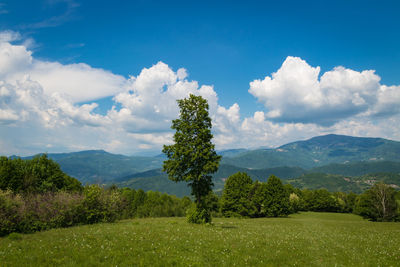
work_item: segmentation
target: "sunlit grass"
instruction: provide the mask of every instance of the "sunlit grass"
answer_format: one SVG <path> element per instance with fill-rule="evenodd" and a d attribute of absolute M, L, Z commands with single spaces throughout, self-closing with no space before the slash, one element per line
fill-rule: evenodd
<path fill-rule="evenodd" d="M 111 224 L 100 224 L 53 230 L 27 235 L 14 235 L 0 239 L 0 266 L 130 266 L 134 265 L 153 266 L 177 265 L 190 266 L 247 266 L 289 266 L 398 266 L 400 262 L 400 223 L 375 223 L 366 221 L 357 216 L 349 214 L 317 213 L 295 214 L 287 218 L 239 219 L 214 219 L 213 226 L 187 224 L 184 218 L 154 218 L 127 220 Z"/>

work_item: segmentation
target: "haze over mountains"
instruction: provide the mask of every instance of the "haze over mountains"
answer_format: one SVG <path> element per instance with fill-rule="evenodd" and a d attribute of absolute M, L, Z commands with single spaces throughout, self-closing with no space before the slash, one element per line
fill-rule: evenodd
<path fill-rule="evenodd" d="M 251 150 L 239 149 L 227 150 L 218 152 L 223 156 L 219 170 L 213 177 L 216 191 L 222 190 L 225 178 L 238 171 L 246 172 L 255 180 L 265 181 L 272 173 L 296 186 L 308 188 L 319 188 L 324 187 L 333 191 L 359 191 L 369 185 L 361 181 L 372 180 L 359 178 L 368 174 L 374 174 L 377 179 L 390 181 L 395 185 L 400 185 L 400 142 L 379 138 L 366 138 L 336 135 L 326 135 L 312 138 L 308 140 L 290 143 L 274 149 L 263 149 Z M 191 194 L 185 183 L 176 183 L 168 180 L 167 175 L 161 171 L 162 163 L 165 158 L 161 155 L 153 157 L 127 156 L 112 154 L 101 150 L 93 150 L 70 153 L 48 154 L 48 156 L 58 162 L 64 171 L 84 183 L 117 184 L 123 186 L 128 186 L 138 189 L 160 191 L 181 196 Z"/>

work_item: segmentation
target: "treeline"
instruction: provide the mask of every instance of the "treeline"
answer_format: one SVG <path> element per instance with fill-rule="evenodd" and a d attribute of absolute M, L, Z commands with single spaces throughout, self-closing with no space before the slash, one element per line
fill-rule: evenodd
<path fill-rule="evenodd" d="M 0 236 L 13 232 L 29 233 L 53 228 L 102 222 L 114 222 L 121 219 L 148 217 L 162 217 L 183 216 L 195 206 L 189 197 L 180 198 L 158 192 L 112 187 L 106 189 L 96 185 L 82 186 L 79 181 L 63 173 L 58 164 L 51 160 L 45 154 L 29 160 L 16 159 L 0 157 Z M 301 211 L 354 213 L 374 221 L 400 221 L 400 192 L 383 183 L 377 183 L 368 190 L 361 194 L 338 192 L 332 193 L 324 189 L 312 190 L 295 188 L 289 184 L 283 184 L 280 179 L 272 175 L 268 178 L 267 182 L 255 182 L 245 173 L 239 172 L 227 178 L 221 198 L 211 192 L 205 199 L 205 204 L 214 216 L 255 218 L 260 217 L 273 217 L 284 216 Z"/>
<path fill-rule="evenodd" d="M 218 209 L 214 208 L 214 211 L 219 210 L 220 215 L 227 217 L 273 217 L 284 216 L 301 211 L 330 212 L 353 213 L 360 215 L 367 219 L 374 221 L 400 221 L 400 191 L 396 191 L 391 187 L 383 183 L 377 183 L 360 195 L 354 193 L 336 192 L 332 193 L 325 189 L 312 190 L 295 188 L 289 184 L 283 184 L 280 179 L 274 176 L 270 176 L 266 183 L 254 181 L 245 173 L 239 172 L 229 177 L 226 181 L 223 192 L 221 197 L 218 201 Z"/>
<path fill-rule="evenodd" d="M 61 190 L 72 192 L 73 191 L 82 191 L 82 184 L 76 179 L 69 176 L 63 172 L 58 164 L 52 160 L 49 159 L 46 154 L 43 154 L 28 160 L 24 160 L 20 158 L 9 158 L 2 156 L 0 158 L 0 190 L 10 190 L 16 193 L 25 194 L 36 193 L 53 192 Z"/>
<path fill-rule="evenodd" d="M 55 162 L 43 155 L 30 160 L 13 159 L 2 157 L 0 167 L 0 236 L 13 232 L 27 233 L 54 228 L 102 222 L 112 222 L 122 219 L 146 217 L 161 217 L 184 216 L 188 207 L 192 205 L 192 201 L 187 197 L 181 198 L 157 192 L 138 190 L 127 188 L 118 188 L 114 186 L 105 189 L 97 185 L 82 186 L 79 181 L 63 173 Z"/>

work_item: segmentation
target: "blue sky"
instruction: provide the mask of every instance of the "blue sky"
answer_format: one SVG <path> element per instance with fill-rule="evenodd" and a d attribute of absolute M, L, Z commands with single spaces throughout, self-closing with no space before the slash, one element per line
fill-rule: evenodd
<path fill-rule="evenodd" d="M 170 120 L 177 116 L 175 100 L 192 92 L 205 96 L 211 104 L 210 113 L 213 117 L 215 141 L 219 149 L 238 147 L 271 147 L 321 134 L 332 133 L 382 137 L 400 140 L 398 125 L 400 108 L 400 20 L 398 16 L 400 5 L 398 1 L 90 1 L 55 0 L 38 1 L 0 0 L 0 31 L 3 36 L 3 63 L 0 70 L 4 91 L 0 98 L 1 154 L 28 154 L 46 151 L 59 152 L 87 149 L 105 149 L 112 152 L 128 154 L 158 151 L 163 144 L 171 141 Z M 31 95 L 30 100 L 21 99 L 22 92 Z M 155 99 L 163 102 L 163 108 Z"/>

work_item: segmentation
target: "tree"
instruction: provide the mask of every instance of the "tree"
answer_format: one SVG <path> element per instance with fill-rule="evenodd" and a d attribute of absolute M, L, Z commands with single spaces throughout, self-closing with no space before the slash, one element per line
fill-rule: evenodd
<path fill-rule="evenodd" d="M 318 189 L 313 191 L 313 197 L 312 202 L 310 208 L 310 210 L 320 212 L 337 212 L 339 209 L 339 204 L 337 200 L 328 190 L 324 189 Z"/>
<path fill-rule="evenodd" d="M 381 183 L 377 183 L 364 193 L 360 195 L 356 202 L 357 202 L 355 212 L 360 215 L 373 221 L 391 221 L 395 219 L 397 210 L 397 205 L 395 196 L 396 194 L 395 190 L 388 185 Z"/>
<path fill-rule="evenodd" d="M 283 185 L 280 179 L 273 175 L 271 175 L 268 179 L 266 187 L 266 194 L 265 199 L 263 203 L 266 211 L 266 216 L 273 217 L 284 216 L 290 214 L 289 198 L 289 194 Z"/>
<path fill-rule="evenodd" d="M 14 158 L 0 157 L 0 189 L 6 190 L 9 189 L 17 193 L 34 193 L 53 192 L 61 190 L 72 191 L 81 191 L 82 189 L 81 183 L 76 179 L 69 176 L 62 171 L 58 163 L 49 158 L 45 153 L 28 160 L 23 160 L 19 158 Z"/>
<path fill-rule="evenodd" d="M 247 217 L 251 215 L 252 205 L 249 194 L 252 187 L 253 182 L 249 175 L 243 172 L 239 172 L 232 175 L 226 180 L 222 196 L 221 203 L 221 210 L 222 214 L 226 217 L 243 216 Z"/>
<path fill-rule="evenodd" d="M 180 114 L 178 119 L 173 120 L 171 128 L 175 130 L 173 145 L 164 145 L 163 151 L 166 155 L 168 159 L 163 163 L 163 171 L 167 172 L 169 178 L 175 182 L 182 181 L 186 181 L 191 188 L 191 194 L 195 197 L 196 205 L 196 212 L 203 214 L 205 216 L 200 216 L 206 223 L 211 219 L 204 219 L 210 217 L 207 214 L 208 210 L 205 203 L 204 199 L 212 189 L 213 184 L 211 174 L 217 171 L 221 157 L 216 153 L 214 144 L 212 142 L 213 135 L 211 133 L 212 126 L 208 111 L 209 107 L 207 101 L 200 96 L 190 95 L 189 98 L 178 100 L 178 104 L 180 109 Z M 194 218 L 199 218 L 199 216 L 191 216 Z"/>

